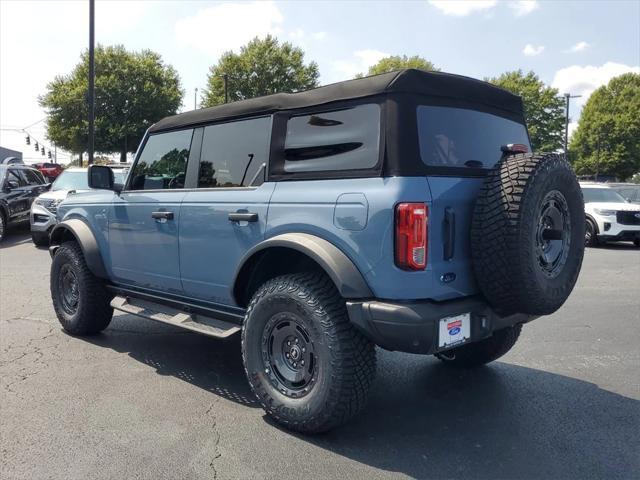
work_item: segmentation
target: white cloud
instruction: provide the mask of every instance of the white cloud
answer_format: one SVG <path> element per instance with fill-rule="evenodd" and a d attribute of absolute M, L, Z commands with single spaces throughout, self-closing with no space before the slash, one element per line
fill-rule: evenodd
<path fill-rule="evenodd" d="M 583 105 L 591 94 L 599 87 L 608 83 L 612 78 L 628 72 L 640 73 L 640 66 L 630 66 L 612 62 L 608 62 L 600 66 L 582 66 L 574 65 L 558 70 L 555 74 L 552 83 L 552 87 L 557 88 L 560 94 L 569 93 L 573 95 L 582 95 L 582 98 L 576 99 L 578 105 Z"/>
<path fill-rule="evenodd" d="M 311 35 L 313 39 L 318 40 L 322 40 L 326 38 L 327 33 L 323 31 L 318 31 L 320 32 L 315 32 Z"/>
<path fill-rule="evenodd" d="M 571 53 L 582 52 L 589 48 L 591 46 L 588 42 L 584 41 L 580 41 L 565 51 L 567 53 Z"/>
<path fill-rule="evenodd" d="M 289 36 L 294 39 L 300 39 L 304 38 L 305 34 L 304 30 L 300 28 L 298 28 L 289 33 Z"/>
<path fill-rule="evenodd" d="M 273 2 L 266 2 L 257 1 L 249 3 L 224 3 L 211 7 L 199 10 L 195 15 L 178 20 L 175 27 L 175 33 L 178 43 L 187 46 L 200 49 L 217 58 L 225 51 L 237 49 L 255 37 L 263 37 L 269 34 L 278 34 L 282 31 L 280 27 L 283 21 L 283 15 Z M 295 33 L 304 33 L 300 28 Z"/>
<path fill-rule="evenodd" d="M 367 70 L 383 58 L 390 56 L 390 54 L 377 50 L 369 49 L 354 52 L 352 58 L 344 60 L 338 60 L 334 62 L 332 66 L 336 74 L 335 77 L 339 80 L 345 80 L 354 78 L 356 74 L 361 73 L 366 74 Z"/>
<path fill-rule="evenodd" d="M 508 6 L 513 10 L 515 16 L 519 17 L 527 15 L 535 10 L 539 8 L 539 4 L 537 0 L 521 0 L 517 1 L 509 2 Z"/>
<path fill-rule="evenodd" d="M 474 12 L 486 10 L 496 7 L 497 1 L 495 0 L 429 0 L 429 4 L 436 8 L 446 15 L 457 16 L 466 16 Z"/>
<path fill-rule="evenodd" d="M 531 44 L 527 44 L 524 48 L 522 52 L 525 56 L 535 56 L 539 55 L 544 51 L 545 47 L 541 45 L 539 46 L 535 46 Z"/>

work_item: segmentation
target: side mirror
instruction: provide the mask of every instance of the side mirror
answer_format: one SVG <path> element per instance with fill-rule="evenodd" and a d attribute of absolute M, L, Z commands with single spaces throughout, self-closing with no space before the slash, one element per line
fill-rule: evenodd
<path fill-rule="evenodd" d="M 111 168 L 101 165 L 91 165 L 88 169 L 88 184 L 91 189 L 104 189 L 118 192 L 122 189 L 122 185 L 115 183 L 113 170 Z"/>

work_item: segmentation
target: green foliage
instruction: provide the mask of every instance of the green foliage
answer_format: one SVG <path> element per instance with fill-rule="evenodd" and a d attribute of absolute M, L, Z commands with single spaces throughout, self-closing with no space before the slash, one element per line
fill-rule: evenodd
<path fill-rule="evenodd" d="M 126 152 L 135 152 L 146 129 L 161 118 L 175 113 L 181 104 L 183 94 L 177 72 L 171 66 L 165 65 L 158 54 L 148 50 L 129 52 L 122 46 L 111 46 L 105 47 L 98 45 L 95 51 L 95 150 L 104 153 L 120 152 L 121 160 L 126 159 Z M 74 153 L 81 153 L 87 150 L 88 138 L 88 106 L 86 101 L 88 90 L 88 51 L 81 54 L 81 60 L 68 75 L 58 76 L 48 84 L 46 93 L 39 98 L 40 104 L 48 112 L 47 123 L 48 137 L 59 146 Z"/>
<path fill-rule="evenodd" d="M 630 180 L 631 183 L 640 184 L 640 173 L 637 173 L 633 175 Z"/>
<path fill-rule="evenodd" d="M 382 59 L 368 69 L 367 76 L 375 75 L 389 72 L 397 70 L 408 69 L 410 68 L 428 71 L 439 71 L 439 69 L 435 67 L 433 63 L 417 55 L 409 57 L 405 56 L 394 55 Z M 362 78 L 364 75 L 360 72 L 355 78 Z"/>
<path fill-rule="evenodd" d="M 533 71 L 525 74 L 520 70 L 504 73 L 498 77 L 489 79 L 491 83 L 507 90 L 522 97 L 527 125 L 533 150 L 549 152 L 564 148 L 565 100 L 559 96 L 558 90 L 545 85 Z"/>
<path fill-rule="evenodd" d="M 575 155 L 575 166 L 578 174 L 591 174 L 595 173 L 615 176 L 622 180 L 640 172 L 640 74 L 628 73 L 611 79 L 608 85 L 600 87 L 591 95 L 582 111 L 578 127 L 571 139 L 570 151 Z"/>
<path fill-rule="evenodd" d="M 229 102 L 281 92 L 294 92 L 308 89 L 318 86 L 319 71 L 317 65 L 314 61 L 305 67 L 303 50 L 286 42 L 280 44 L 277 38 L 269 35 L 263 39 L 255 38 L 246 45 L 242 47 L 239 54 L 229 51 L 224 53 L 216 64 L 211 67 L 208 75 L 207 86 L 202 98 L 202 106 L 206 107 L 224 103 L 225 99 L 223 77 L 227 74 Z"/>

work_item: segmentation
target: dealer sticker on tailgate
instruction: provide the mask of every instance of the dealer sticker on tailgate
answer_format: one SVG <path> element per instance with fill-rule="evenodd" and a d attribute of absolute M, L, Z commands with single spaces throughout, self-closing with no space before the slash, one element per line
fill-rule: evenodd
<path fill-rule="evenodd" d="M 439 320 L 439 347 L 450 347 L 464 342 L 470 338 L 470 312 L 458 315 L 444 318 Z"/>

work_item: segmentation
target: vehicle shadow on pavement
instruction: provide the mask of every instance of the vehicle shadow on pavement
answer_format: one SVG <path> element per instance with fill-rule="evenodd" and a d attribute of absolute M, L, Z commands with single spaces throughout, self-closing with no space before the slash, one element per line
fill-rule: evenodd
<path fill-rule="evenodd" d="M 592 383 L 540 370 L 499 362 L 473 370 L 450 369 L 431 357 L 387 352 L 378 348 L 378 375 L 365 410 L 344 426 L 326 434 L 313 436 L 295 434 L 281 429 L 285 434 L 360 463 L 392 473 L 400 473 L 417 478 L 523 479 L 533 478 L 637 478 L 640 467 L 640 440 L 637 433 L 640 425 L 640 402 L 605 390 Z M 85 339 L 98 346 L 113 349 L 154 368 L 159 375 L 170 375 L 244 406 L 259 407 L 250 390 L 243 371 L 238 337 L 222 341 L 127 315 L 117 315 L 103 334 Z M 278 428 L 265 414 L 265 421 Z"/>
<path fill-rule="evenodd" d="M 245 377 L 240 351 L 240 339 L 238 335 L 226 340 L 219 340 L 200 334 L 187 331 L 168 325 L 127 315 L 115 315 L 109 327 L 101 335 L 83 338 L 91 343 L 123 353 L 127 353 L 130 357 L 155 369 L 158 374 L 172 376 L 231 401 L 250 407 L 260 407 L 251 391 Z"/>
<path fill-rule="evenodd" d="M 637 478 L 640 473 L 640 440 L 638 436 L 640 425 L 640 401 L 606 391 L 591 383 L 543 371 L 499 362 L 471 371 L 450 369 L 432 357 L 422 358 L 411 355 L 401 355 L 399 360 L 391 353 L 379 351 L 379 372 L 371 400 L 364 412 L 342 428 L 320 436 L 296 436 L 335 453 L 383 470 L 401 473 L 417 478 L 523 479 L 528 478 Z"/>
<path fill-rule="evenodd" d="M 6 249 L 18 245 L 32 242 L 31 236 L 28 223 L 26 226 L 21 225 L 19 226 L 11 227 L 9 230 L 5 232 L 5 236 L 0 245 L 0 249 Z"/>

